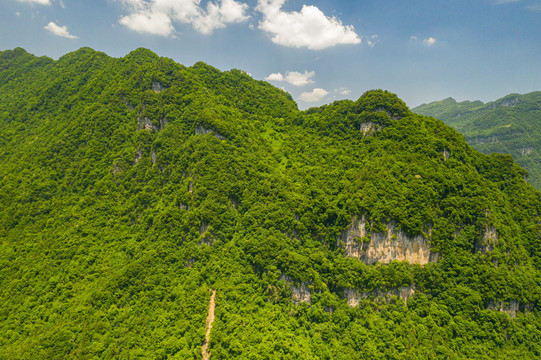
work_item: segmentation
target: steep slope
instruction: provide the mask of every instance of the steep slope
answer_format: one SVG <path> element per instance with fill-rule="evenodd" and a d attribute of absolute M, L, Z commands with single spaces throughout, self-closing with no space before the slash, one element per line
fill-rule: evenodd
<path fill-rule="evenodd" d="M 465 135 L 466 141 L 476 149 L 486 154 L 497 152 L 511 154 L 515 160 L 525 168 L 529 173 L 528 181 L 537 189 L 541 189 L 541 129 L 539 125 L 541 121 L 541 92 L 533 92 L 525 95 L 511 94 L 501 99 L 485 104 L 479 101 L 471 102 L 467 101 L 458 103 L 450 98 L 417 107 L 413 111 L 423 115 L 436 117 Z"/>
<path fill-rule="evenodd" d="M 413 114 L 394 94 L 379 90 L 367 92 L 356 101 L 343 101 L 301 112 L 288 94 L 237 70 L 221 72 L 201 62 L 187 68 L 141 48 L 118 60 L 85 48 L 53 61 L 17 49 L 0 53 L 0 359 L 53 358 L 201 358 L 211 289 L 215 308 L 208 349 L 212 359 L 247 358 L 319 359 L 474 357 L 498 356 L 532 358 L 539 356 L 541 278 L 540 197 L 524 179 L 526 172 L 505 155 L 484 156 L 467 145 L 462 136 L 438 120 Z"/>

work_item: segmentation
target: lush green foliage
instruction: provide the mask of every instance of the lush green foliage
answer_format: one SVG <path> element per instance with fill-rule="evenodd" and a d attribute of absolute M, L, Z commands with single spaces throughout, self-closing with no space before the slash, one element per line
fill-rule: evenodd
<path fill-rule="evenodd" d="M 301 112 L 288 94 L 237 70 L 222 72 L 200 62 L 188 68 L 141 48 L 118 60 L 85 48 L 54 61 L 17 50 L 0 52 L 0 359 L 74 358 L 200 359 L 210 289 L 217 289 L 216 312 L 210 347 L 213 359 L 253 359 L 494 358 L 538 358 L 541 354 L 541 315 L 541 282 L 540 195 L 523 179 L 526 174 L 509 156 L 480 154 L 467 145 L 462 136 L 438 120 L 413 114 L 396 95 L 380 90 L 367 92 L 359 100 L 339 102 Z M 364 215 L 375 232 L 391 223 L 411 236 L 426 234 L 441 261 L 423 266 L 396 261 L 368 266 L 358 259 L 345 256 L 341 236 L 354 217 Z M 346 288 L 368 292 L 387 291 L 413 285 L 417 292 L 406 304 L 394 295 L 387 300 L 361 299 L 358 306 L 349 307 L 343 295 Z M 475 251 L 484 228 L 495 227 L 500 237 L 491 252 Z M 488 308 L 495 301 L 523 303 L 516 318 Z M 291 285 L 305 284 L 311 293 L 311 303 L 293 304 Z M 372 132 L 359 131 L 370 124 Z"/>
<path fill-rule="evenodd" d="M 467 101 L 458 103 L 451 98 L 440 101 L 422 105 L 414 109 L 415 113 L 436 117 L 465 135 L 466 141 L 476 149 L 486 154 L 497 153 L 511 154 L 515 160 L 525 168 L 529 173 L 528 181 L 537 189 L 541 189 L 541 129 L 538 124 L 541 119 L 541 92 L 533 92 L 525 95 L 511 94 L 501 99 L 485 104 L 479 101 L 471 102 Z"/>

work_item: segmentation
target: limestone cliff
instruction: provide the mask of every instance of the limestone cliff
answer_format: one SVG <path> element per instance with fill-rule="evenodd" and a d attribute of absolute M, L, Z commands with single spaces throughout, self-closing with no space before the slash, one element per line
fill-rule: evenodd
<path fill-rule="evenodd" d="M 477 252 L 486 253 L 492 251 L 495 247 L 499 237 L 498 236 L 496 228 L 492 226 L 488 226 L 481 231 L 481 235 L 475 243 L 475 251 Z"/>
<path fill-rule="evenodd" d="M 201 222 L 199 230 L 200 236 L 200 241 L 198 244 L 199 246 L 204 245 L 211 246 L 214 242 L 215 238 L 211 230 L 210 225 L 210 224 L 205 222 Z"/>
<path fill-rule="evenodd" d="M 291 297 L 292 301 L 295 305 L 299 305 L 302 301 L 308 304 L 311 304 L 311 292 L 306 282 L 294 282 L 288 275 L 282 274 L 279 280 L 283 280 L 287 282 L 291 290 Z"/>
<path fill-rule="evenodd" d="M 423 236 L 419 235 L 412 237 L 407 236 L 402 230 L 397 230 L 393 224 L 388 224 L 385 232 L 372 232 L 368 230 L 364 214 L 360 219 L 354 217 L 349 227 L 342 234 L 341 240 L 345 246 L 345 256 L 358 258 L 366 264 L 371 265 L 379 262 L 387 264 L 394 260 L 402 261 L 406 261 L 412 264 L 419 264 L 424 265 L 430 262 L 437 262 L 439 254 L 431 252 L 429 240 Z"/>
<path fill-rule="evenodd" d="M 152 84 L 152 89 L 155 93 L 159 93 L 165 89 L 165 88 L 161 83 L 157 81 L 153 81 Z"/>
<path fill-rule="evenodd" d="M 354 307 L 358 305 L 361 299 L 371 299 L 380 302 L 380 301 L 389 302 L 393 295 L 400 299 L 406 304 L 408 299 L 414 296 L 415 292 L 414 285 L 409 286 L 404 286 L 397 288 L 387 289 L 389 290 L 376 289 L 372 291 L 362 291 L 357 289 L 347 288 L 344 289 L 344 295 L 346 299 L 349 306 Z"/>
<path fill-rule="evenodd" d="M 362 133 L 364 137 L 365 136 L 371 135 L 381 129 L 381 127 L 376 124 L 375 124 L 372 122 L 364 122 L 360 124 L 359 125 L 359 129 Z"/>
<path fill-rule="evenodd" d="M 442 153 L 442 154 L 444 158 L 444 160 L 448 160 L 450 157 L 450 151 L 448 149 L 444 149 Z"/>
<path fill-rule="evenodd" d="M 515 300 L 503 301 L 489 300 L 486 306 L 486 309 L 491 310 L 497 310 L 503 312 L 507 314 L 513 318 L 517 316 L 518 312 L 522 312 L 527 313 L 533 310 L 533 304 L 525 304 Z"/>
<path fill-rule="evenodd" d="M 199 134 L 203 135 L 211 133 L 215 135 L 214 136 L 220 140 L 224 140 L 225 138 L 225 136 L 216 131 L 215 130 L 206 128 L 202 126 L 197 126 L 195 129 L 195 133 L 196 135 Z"/>

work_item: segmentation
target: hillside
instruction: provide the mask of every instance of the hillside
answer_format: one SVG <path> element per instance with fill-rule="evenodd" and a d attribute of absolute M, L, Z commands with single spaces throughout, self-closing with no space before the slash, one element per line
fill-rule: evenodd
<path fill-rule="evenodd" d="M 529 172 L 528 180 L 536 189 L 541 190 L 541 126 L 541 92 L 533 92 L 525 95 L 511 94 L 501 99 L 484 104 L 480 101 L 469 102 L 471 101 L 457 102 L 451 98 L 419 106 L 412 110 L 416 113 L 438 118 L 465 135 L 466 141 L 476 149 L 486 154 L 497 153 L 511 154 L 515 160 Z"/>
<path fill-rule="evenodd" d="M 209 355 L 211 359 L 333 359 L 538 358 L 541 354 L 541 281 L 540 194 L 523 180 L 527 173 L 507 155 L 484 155 L 471 148 L 460 134 L 437 119 L 413 114 L 395 94 L 380 90 L 368 91 L 356 101 L 346 100 L 301 112 L 288 94 L 239 70 L 221 72 L 201 62 L 188 68 L 141 48 L 120 59 L 84 48 L 55 60 L 36 57 L 18 48 L 0 54 L 0 359 L 200 359 Z"/>

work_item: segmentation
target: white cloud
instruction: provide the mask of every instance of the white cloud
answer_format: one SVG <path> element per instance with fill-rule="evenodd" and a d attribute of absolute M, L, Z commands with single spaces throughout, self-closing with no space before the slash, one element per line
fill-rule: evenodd
<path fill-rule="evenodd" d="M 308 102 L 317 102 L 321 100 L 328 95 L 327 91 L 321 88 L 316 88 L 311 92 L 305 92 L 300 95 L 300 99 L 303 101 Z"/>
<path fill-rule="evenodd" d="M 18 17 L 20 17 L 21 13 L 19 12 L 17 12 L 14 14 Z"/>
<path fill-rule="evenodd" d="M 377 35 L 370 35 L 365 37 L 367 45 L 370 47 L 374 47 L 379 41 L 379 36 Z"/>
<path fill-rule="evenodd" d="M 249 5 L 231 0 L 221 0 L 217 3 L 209 2 L 205 10 L 199 6 L 200 0 L 123 0 L 123 3 L 130 13 L 119 20 L 121 24 L 137 32 L 163 36 L 169 36 L 173 35 L 175 30 L 172 22 L 178 22 L 192 25 L 194 29 L 204 34 L 210 34 L 216 29 L 225 27 L 229 23 L 237 23 L 245 21 L 250 17 L 245 14 Z"/>
<path fill-rule="evenodd" d="M 306 71 L 303 73 L 292 71 L 294 72 L 288 72 L 285 78 L 286 81 L 291 84 L 295 86 L 303 86 L 315 82 L 311 79 L 315 74 L 314 70 L 310 72 Z"/>
<path fill-rule="evenodd" d="M 297 86 L 302 86 L 315 82 L 311 78 L 315 75 L 315 71 L 310 72 L 306 71 L 302 73 L 294 71 L 288 71 L 285 76 L 280 73 L 273 73 L 266 77 L 265 80 L 270 81 L 285 81 L 292 85 Z"/>
<path fill-rule="evenodd" d="M 361 43 L 361 39 L 355 32 L 352 25 L 344 26 L 339 19 L 332 17 L 328 17 L 320 10 L 316 6 L 303 5 L 301 12 L 285 12 L 280 9 L 286 0 L 258 0 L 257 10 L 263 14 L 263 20 L 259 23 L 259 28 L 272 35 L 271 39 L 274 43 L 290 47 L 304 47 L 314 50 L 320 50 L 340 44 L 357 44 Z"/>
<path fill-rule="evenodd" d="M 351 92 L 351 90 L 347 88 L 339 88 L 341 89 L 336 89 L 335 92 L 337 92 L 341 94 L 342 95 L 349 95 Z"/>
<path fill-rule="evenodd" d="M 53 22 L 49 22 L 44 28 L 49 31 L 55 35 L 71 39 L 77 39 L 78 37 L 74 35 L 70 34 L 66 26 L 59 26 Z"/>
<path fill-rule="evenodd" d="M 431 37 L 428 38 L 423 40 L 423 45 L 430 47 L 434 45 L 435 44 L 437 40 L 435 38 Z"/>
<path fill-rule="evenodd" d="M 19 0 L 17 1 L 22 2 L 33 3 L 43 5 L 49 5 L 51 4 L 50 0 Z"/>
<path fill-rule="evenodd" d="M 417 41 L 418 37 L 417 39 L 417 36 L 412 35 L 411 37 L 410 35 L 410 40 L 413 41 Z"/>
<path fill-rule="evenodd" d="M 119 21 L 121 24 L 136 32 L 153 34 L 154 35 L 169 36 L 174 30 L 174 29 L 171 23 L 171 19 L 165 14 L 158 12 L 138 12 L 140 13 L 135 13 L 122 17 Z"/>
<path fill-rule="evenodd" d="M 280 73 L 272 73 L 266 77 L 265 80 L 268 81 L 275 81 L 280 82 L 285 80 L 284 76 Z"/>

